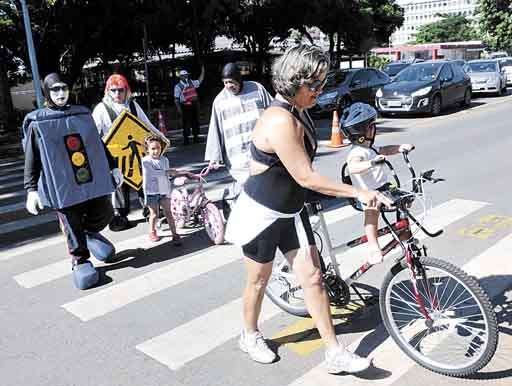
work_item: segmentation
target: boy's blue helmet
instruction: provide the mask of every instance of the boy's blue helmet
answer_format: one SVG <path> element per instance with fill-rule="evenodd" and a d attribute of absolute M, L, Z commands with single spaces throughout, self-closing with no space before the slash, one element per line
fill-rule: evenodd
<path fill-rule="evenodd" d="M 349 139 L 353 143 L 362 145 L 369 141 L 370 141 L 370 147 L 373 143 L 375 132 L 374 132 L 370 139 L 367 135 L 368 131 L 368 126 L 375 122 L 377 116 L 377 112 L 375 108 L 367 104 L 359 102 L 356 102 L 345 109 L 341 115 L 340 128 L 344 136 Z"/>

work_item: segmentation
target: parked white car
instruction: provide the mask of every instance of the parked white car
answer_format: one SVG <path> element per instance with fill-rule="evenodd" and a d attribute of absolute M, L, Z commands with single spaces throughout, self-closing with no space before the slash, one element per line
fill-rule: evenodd
<path fill-rule="evenodd" d="M 505 73 L 507 86 L 512 85 L 512 57 L 509 57 L 505 58 L 501 58 L 499 59 L 501 70 Z"/>
<path fill-rule="evenodd" d="M 505 74 L 501 69 L 499 61 L 496 59 L 485 59 L 483 60 L 474 60 L 470 61 L 466 64 L 465 69 L 471 79 L 472 89 L 472 93 L 494 93 L 498 95 L 502 95 L 506 94 L 506 78 Z"/>

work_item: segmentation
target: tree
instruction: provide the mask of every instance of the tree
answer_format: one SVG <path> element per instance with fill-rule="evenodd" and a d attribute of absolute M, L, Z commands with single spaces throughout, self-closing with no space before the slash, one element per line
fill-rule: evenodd
<path fill-rule="evenodd" d="M 415 36 L 415 44 L 449 42 L 475 40 L 479 38 L 479 34 L 476 28 L 472 24 L 472 22 L 462 15 L 440 15 L 444 18 L 438 21 L 421 26 Z"/>
<path fill-rule="evenodd" d="M 226 34 L 244 47 L 247 52 L 255 56 L 257 63 L 257 69 L 260 75 L 262 71 L 266 60 L 266 56 L 274 39 L 278 39 L 283 40 L 290 35 L 290 29 L 296 26 L 293 16 L 293 1 L 281 0 L 240 0 L 236 10 L 228 19 L 226 23 Z"/>
<path fill-rule="evenodd" d="M 477 10 L 479 21 L 479 25 L 483 35 L 484 39 L 489 46 L 494 49 L 509 49 L 512 45 L 512 0 L 479 0 Z"/>

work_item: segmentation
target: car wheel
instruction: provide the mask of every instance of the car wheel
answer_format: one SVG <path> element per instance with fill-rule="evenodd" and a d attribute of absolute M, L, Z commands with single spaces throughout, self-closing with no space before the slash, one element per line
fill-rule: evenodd
<path fill-rule="evenodd" d="M 440 114 L 441 112 L 442 105 L 442 101 L 440 95 L 439 96 L 438 94 L 434 96 L 433 99 L 431 107 L 431 116 L 436 116 Z"/>
<path fill-rule="evenodd" d="M 471 103 L 471 97 L 472 97 L 471 93 L 471 89 L 469 88 L 467 88 L 465 92 L 464 97 L 462 104 L 463 107 L 469 107 Z"/>

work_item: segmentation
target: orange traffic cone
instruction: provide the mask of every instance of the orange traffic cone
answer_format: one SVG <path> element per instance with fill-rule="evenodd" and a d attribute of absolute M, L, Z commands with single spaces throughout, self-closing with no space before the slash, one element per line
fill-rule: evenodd
<path fill-rule="evenodd" d="M 343 147 L 348 145 L 342 142 L 344 142 L 344 138 L 341 132 L 338 113 L 337 110 L 334 110 L 333 115 L 331 128 L 332 130 L 331 137 L 331 141 L 329 145 L 328 143 L 328 147 L 338 148 Z"/>
<path fill-rule="evenodd" d="M 164 117 L 161 111 L 159 109 L 158 114 L 158 127 L 161 133 L 165 135 L 167 134 L 167 130 Z"/>

